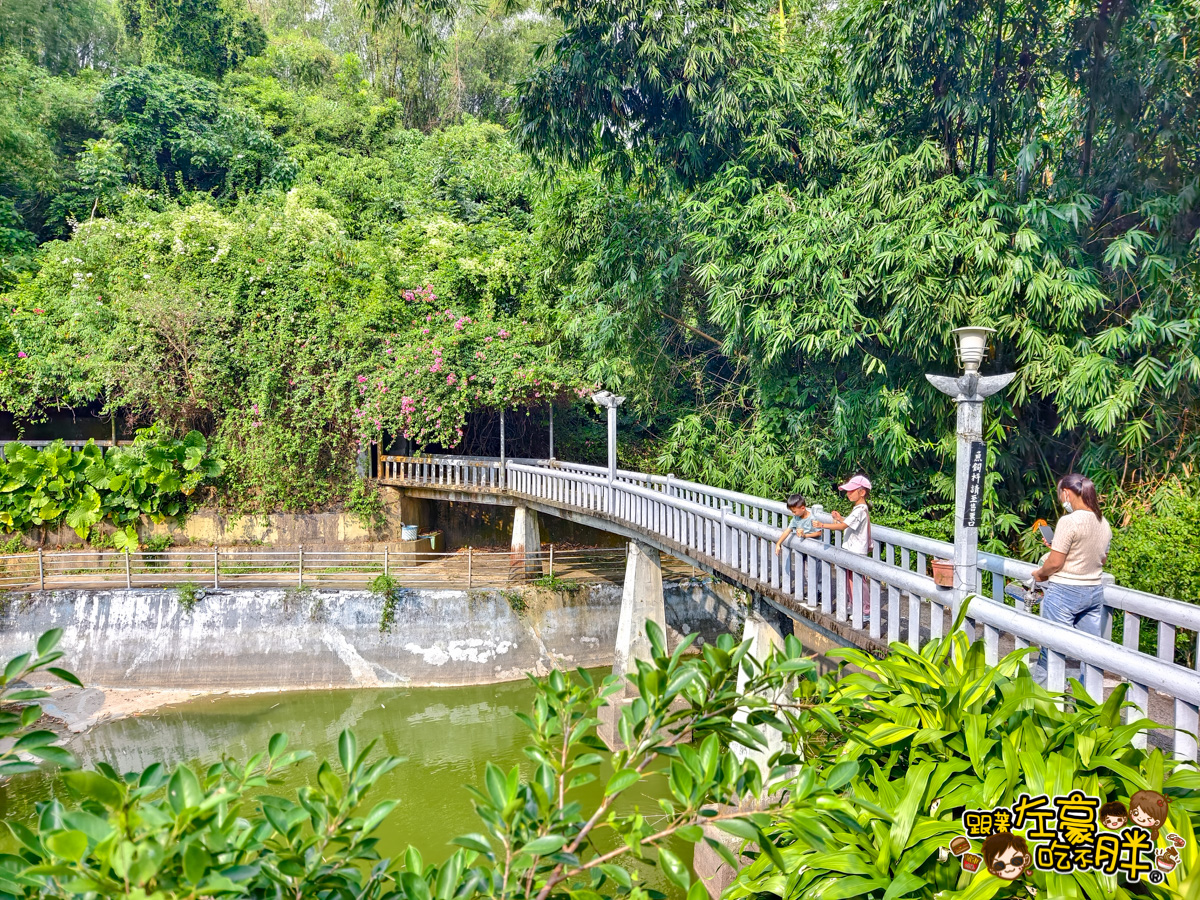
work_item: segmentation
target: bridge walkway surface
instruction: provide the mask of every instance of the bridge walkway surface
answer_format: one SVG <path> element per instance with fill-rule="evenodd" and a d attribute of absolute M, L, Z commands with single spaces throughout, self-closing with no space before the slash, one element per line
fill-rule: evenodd
<path fill-rule="evenodd" d="M 374 475 L 379 484 L 394 487 L 415 498 L 509 506 L 561 517 L 623 536 L 634 545 L 673 557 L 727 582 L 832 641 L 883 656 L 897 641 L 916 648 L 949 632 L 959 611 L 952 590 L 937 586 L 927 571 L 932 558 L 953 558 L 952 544 L 886 527 L 873 527 L 874 549 L 869 558 L 842 550 L 839 538 L 790 539 L 779 556 L 773 546 L 790 514 L 782 503 L 675 478 L 621 470 L 558 461 L 444 456 L 409 457 L 380 455 Z M 1151 740 L 1183 759 L 1196 760 L 1200 699 L 1197 641 L 1200 630 L 1200 607 L 1111 584 L 1106 586 L 1103 636 L 1095 637 L 1045 620 L 1005 602 L 1005 585 L 1028 579 L 1034 565 L 997 555 L 980 553 L 977 593 L 969 600 L 963 627 L 971 641 L 983 641 L 986 659 L 993 665 L 1012 649 L 1034 647 L 1046 652 L 1047 687 L 1062 692 L 1075 674 L 1090 697 L 1107 696 L 1118 684 L 1127 683 L 1132 715 L 1147 715 L 1168 728 L 1151 732 Z M 1144 631 L 1154 633 L 1149 653 L 1139 645 Z M 818 519 L 830 520 L 818 507 Z"/>

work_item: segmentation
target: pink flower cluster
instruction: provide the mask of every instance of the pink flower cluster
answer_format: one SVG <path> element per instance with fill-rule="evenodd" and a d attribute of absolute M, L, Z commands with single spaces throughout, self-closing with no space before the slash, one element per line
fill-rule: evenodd
<path fill-rule="evenodd" d="M 406 302 L 433 302 L 438 298 L 433 292 L 432 286 L 427 284 L 422 288 L 417 289 L 416 291 L 410 290 L 406 290 L 403 295 Z"/>

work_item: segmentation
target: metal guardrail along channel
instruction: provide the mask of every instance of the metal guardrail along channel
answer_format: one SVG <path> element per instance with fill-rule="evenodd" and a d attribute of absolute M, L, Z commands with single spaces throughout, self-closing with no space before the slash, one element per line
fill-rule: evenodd
<path fill-rule="evenodd" d="M 158 588 L 190 584 L 206 588 L 296 588 L 367 589 L 378 576 L 389 575 L 403 588 L 456 589 L 484 589 L 528 586 L 543 577 L 547 586 L 557 587 L 598 583 L 622 583 L 626 564 L 626 548 L 558 548 L 548 544 L 541 550 L 516 555 L 506 550 L 469 549 L 453 553 L 405 552 L 385 548 L 377 551 L 278 550 L 250 549 L 176 549 L 158 552 L 78 551 L 42 552 L 0 556 L 0 591 L 15 593 L 48 590 Z M 665 564 L 664 577 L 680 580 L 699 575 L 693 567 L 673 560 Z"/>
<path fill-rule="evenodd" d="M 381 484 L 507 495 L 514 503 L 523 497 L 568 510 L 593 513 L 684 549 L 691 560 L 733 572 L 736 581 L 752 590 L 765 585 L 797 604 L 837 617 L 865 635 L 889 642 L 904 641 L 914 648 L 946 633 L 956 613 L 950 591 L 936 587 L 926 568 L 931 557 L 952 557 L 951 544 L 889 528 L 874 527 L 874 555 L 868 558 L 841 550 L 840 540 L 790 538 L 781 557 L 772 548 L 789 514 L 782 503 L 674 478 L 620 470 L 611 482 L 606 468 L 548 460 L 505 460 L 447 456 L 401 457 L 381 455 L 376 476 Z M 982 553 L 979 595 L 971 601 L 966 627 L 969 638 L 982 641 L 990 663 L 1016 648 L 1036 647 L 1046 654 L 1047 687 L 1062 692 L 1075 673 L 1090 695 L 1099 699 L 1122 681 L 1129 683 L 1128 697 L 1141 713 L 1175 729 L 1166 736 L 1176 757 L 1196 760 L 1200 709 L 1197 638 L 1200 629 L 1200 607 L 1112 585 L 1106 586 L 1105 636 L 1097 638 L 1044 620 L 1004 603 L 1005 579 L 1028 579 L 1032 564 Z M 1153 653 L 1142 652 L 1138 646 L 1142 620 L 1157 622 L 1157 644 Z M 1186 634 L 1193 658 L 1189 667 L 1176 661 L 1177 636 Z M 1123 614 L 1123 643 L 1115 645 L 1111 638 L 1115 612 Z M 991 597 L 984 594 L 984 574 L 990 574 Z"/>

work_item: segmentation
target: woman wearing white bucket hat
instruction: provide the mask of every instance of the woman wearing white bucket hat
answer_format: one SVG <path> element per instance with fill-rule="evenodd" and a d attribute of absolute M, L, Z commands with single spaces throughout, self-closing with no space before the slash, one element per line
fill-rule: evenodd
<path fill-rule="evenodd" d="M 835 522 L 823 523 L 814 523 L 814 527 L 835 531 L 843 531 L 842 549 L 860 555 L 869 556 L 873 548 L 869 508 L 866 500 L 872 486 L 870 481 L 865 475 L 857 474 L 838 487 L 840 491 L 844 491 L 853 505 L 852 511 L 845 518 L 837 510 L 832 513 Z M 870 606 L 869 580 L 862 576 L 863 619 L 868 619 L 871 613 Z M 847 607 L 852 596 L 853 586 L 852 572 L 846 570 L 846 585 Z"/>

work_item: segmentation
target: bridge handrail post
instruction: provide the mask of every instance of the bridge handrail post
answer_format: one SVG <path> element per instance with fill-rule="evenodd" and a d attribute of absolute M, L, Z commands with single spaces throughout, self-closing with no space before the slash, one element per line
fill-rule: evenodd
<path fill-rule="evenodd" d="M 302 544 L 298 546 L 298 586 L 303 587 L 303 573 L 304 555 L 303 546 Z"/>
<path fill-rule="evenodd" d="M 549 546 L 549 576 L 551 580 L 554 578 L 554 546 L 552 542 Z"/>
<path fill-rule="evenodd" d="M 723 564 L 732 565 L 731 545 L 732 541 L 732 527 L 727 521 L 727 515 L 732 508 L 730 503 L 724 503 L 721 508 L 721 514 L 720 516 L 722 525 L 721 534 L 720 558 Z"/>
<path fill-rule="evenodd" d="M 467 565 L 468 591 L 473 587 L 473 550 L 470 545 L 467 549 Z"/>
<path fill-rule="evenodd" d="M 214 572 L 214 577 L 213 584 L 214 588 L 219 588 L 219 547 L 214 546 L 213 554 Z"/>
<path fill-rule="evenodd" d="M 385 544 L 384 551 L 383 574 L 386 576 L 390 575 L 389 568 L 390 564 L 389 557 L 389 545 Z"/>
<path fill-rule="evenodd" d="M 131 581 L 130 555 L 128 550 L 126 550 L 124 556 L 126 580 L 126 585 L 127 589 L 131 589 L 132 586 Z"/>

